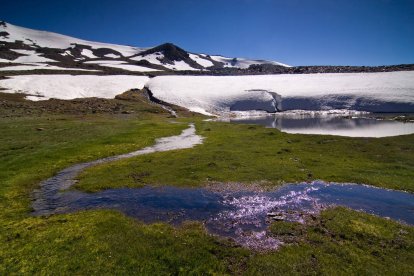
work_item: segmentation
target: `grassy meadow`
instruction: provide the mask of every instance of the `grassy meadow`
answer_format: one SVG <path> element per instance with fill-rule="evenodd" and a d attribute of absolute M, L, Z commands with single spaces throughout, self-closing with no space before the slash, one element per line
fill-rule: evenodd
<path fill-rule="evenodd" d="M 202 186 L 211 182 L 227 182 L 260 183 L 269 188 L 292 182 L 319 180 L 370 184 L 380 187 L 414 192 L 414 135 L 380 138 L 354 138 L 333 136 L 287 134 L 274 129 L 267 129 L 260 126 L 210 122 L 198 120 L 196 126 L 198 133 L 206 138 L 204 143 L 193 148 L 177 151 L 164 152 L 141 156 L 105 164 L 90 168 L 80 175 L 77 188 L 91 192 L 107 188 L 122 187 L 139 187 L 146 185 Z"/>
<path fill-rule="evenodd" d="M 206 138 L 203 144 L 193 149 L 153 154 L 102 165 L 89 169 L 82 174 L 77 188 L 88 191 L 93 191 L 114 187 L 139 187 L 146 185 L 200 186 L 210 182 L 222 182 L 238 181 L 248 183 L 259 182 L 270 188 L 284 183 L 317 179 L 366 183 L 382 187 L 414 191 L 414 152 L 413 135 L 378 139 L 362 139 L 327 136 L 310 136 L 285 134 L 276 130 L 253 126 L 206 122 L 197 117 L 174 119 L 158 108 L 143 102 L 116 102 L 126 106 L 129 112 L 115 111 L 83 112 L 84 105 L 71 115 L 71 106 L 59 109 L 9 98 L 1 100 L 9 106 L 3 105 L 0 114 L 0 275 L 26 274 L 59 275 L 106 275 L 110 274 L 173 275 L 201 274 L 206 275 L 245 274 L 249 275 L 388 274 L 412 275 L 414 259 L 414 227 L 343 208 L 328 209 L 305 225 L 277 222 L 270 226 L 271 233 L 287 243 L 281 249 L 273 252 L 254 252 L 238 246 L 229 240 L 209 235 L 201 223 L 189 222 L 177 227 L 163 223 L 145 224 L 112 210 L 96 210 L 44 217 L 30 216 L 31 193 L 41 181 L 69 165 L 135 150 L 152 144 L 156 138 L 179 134 L 191 120 L 196 123 L 198 133 Z"/>

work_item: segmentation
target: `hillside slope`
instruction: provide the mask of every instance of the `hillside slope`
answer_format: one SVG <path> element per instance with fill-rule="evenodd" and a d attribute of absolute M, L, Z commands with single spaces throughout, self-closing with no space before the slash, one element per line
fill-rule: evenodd
<path fill-rule="evenodd" d="M 280 66 L 288 66 L 279 62 L 260 60 L 252 60 L 241 58 L 231 58 L 220 56 L 212 56 L 204 54 L 190 53 L 171 43 L 167 43 L 151 48 L 135 47 L 88 41 L 50 32 L 34 30 L 16 26 L 0 20 L 0 71 L 53 70 L 51 71 L 66 70 L 106 73 L 123 73 L 140 74 L 144 72 L 204 71 L 216 70 L 224 68 L 245 69 L 254 64 L 261 65 L 266 64 Z"/>

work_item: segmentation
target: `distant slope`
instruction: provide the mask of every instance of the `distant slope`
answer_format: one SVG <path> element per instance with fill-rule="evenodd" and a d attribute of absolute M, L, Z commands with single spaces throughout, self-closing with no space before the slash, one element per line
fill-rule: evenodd
<path fill-rule="evenodd" d="M 88 41 L 79 39 L 64 35 L 45 31 L 41 31 L 15 26 L 3 21 L 0 25 L 0 30 L 3 34 L 1 40 L 5 42 L 11 42 L 22 41 L 23 44 L 36 48 L 46 48 L 71 49 L 78 45 L 82 45 L 87 46 L 84 48 L 102 49 L 100 48 L 110 49 L 116 52 L 116 54 L 120 54 L 124 56 L 130 56 L 145 50 L 144 48 L 139 48 L 135 47 L 103 43 Z M 88 58 L 88 54 L 85 51 L 84 56 Z"/>
<path fill-rule="evenodd" d="M 91 70 L 91 72 L 112 73 L 124 73 L 139 74 L 146 72 L 213 71 L 225 68 L 245 69 L 254 64 L 261 65 L 265 64 L 283 66 L 288 66 L 274 61 L 252 60 L 241 58 L 230 58 L 219 56 L 211 56 L 204 54 L 190 53 L 171 43 L 167 43 L 151 48 L 144 48 L 88 41 L 50 32 L 34 30 L 17 26 L 1 21 L 0 26 L 0 71 L 55 70 L 73 70 L 80 71 Z"/>

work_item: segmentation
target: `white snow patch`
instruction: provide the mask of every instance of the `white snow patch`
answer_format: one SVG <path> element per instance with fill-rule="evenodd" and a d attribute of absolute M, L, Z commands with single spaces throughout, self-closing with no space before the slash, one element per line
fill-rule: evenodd
<path fill-rule="evenodd" d="M 26 28 L 15 26 L 6 22 L 6 27 L 0 25 L 0 31 L 8 32 L 10 34 L 6 37 L 2 37 L 2 41 L 10 42 L 14 42 L 17 40 L 23 41 L 27 45 L 54 48 L 58 48 L 63 49 L 72 48 L 75 44 L 79 44 L 91 46 L 93 49 L 104 48 L 109 48 L 114 50 L 120 53 L 125 56 L 131 56 L 146 50 L 146 48 L 139 48 L 135 47 L 111 44 L 105 43 L 95 42 L 79 39 L 51 32 L 34 30 Z"/>
<path fill-rule="evenodd" d="M 162 71 L 160 70 L 146 67 L 137 65 L 128 64 L 123 61 L 115 60 L 95 60 L 93 61 L 86 61 L 85 63 L 93 64 L 97 64 L 103 66 L 109 67 L 122 69 L 130 71 L 143 72 Z"/>
<path fill-rule="evenodd" d="M 192 54 L 190 53 L 189 55 L 192 60 L 193 60 L 202 66 L 206 68 L 207 67 L 213 66 L 214 65 L 211 61 L 200 57 L 201 55 Z"/>
<path fill-rule="evenodd" d="M 101 70 L 95 70 L 76 68 L 72 68 L 60 67 L 43 63 L 25 63 L 21 65 L 11 65 L 13 66 L 0 67 L 0 71 L 13 71 L 34 70 L 38 69 L 53 70 L 62 70 L 79 71 L 83 71 L 96 72 Z"/>
<path fill-rule="evenodd" d="M 82 49 L 81 55 L 85 56 L 89 58 L 97 58 L 93 53 L 91 50 L 87 49 Z"/>
<path fill-rule="evenodd" d="M 55 60 L 49 59 L 44 57 L 37 53 L 33 50 L 23 50 L 13 49 L 12 51 L 22 54 L 26 55 L 25 56 L 21 56 L 14 60 L 13 60 L 9 62 L 16 63 L 22 63 L 41 62 L 56 62 Z"/>
<path fill-rule="evenodd" d="M 141 72 L 146 72 L 161 71 L 161 70 L 150 68 L 142 66 L 127 64 L 126 63 L 122 64 L 117 64 L 119 65 L 113 64 L 108 64 L 102 63 L 104 64 L 100 64 L 100 65 L 108 67 L 117 68 L 130 71 Z"/>
<path fill-rule="evenodd" d="M 178 71 L 185 70 L 191 70 L 196 71 L 201 70 L 192 67 L 184 61 L 174 61 L 174 64 L 161 64 L 165 67 L 174 70 L 180 70 Z"/>
<path fill-rule="evenodd" d="M 290 67 L 290 66 L 279 62 L 263 60 L 253 60 L 242 58 L 230 58 L 217 55 L 215 56 L 210 56 L 213 60 L 224 63 L 224 67 L 232 67 L 236 68 L 247 69 L 250 65 L 255 64 L 269 64 L 282 66 L 286 67 Z"/>
<path fill-rule="evenodd" d="M 4 80 L 0 80 L 0 86 L 6 89 L 4 92 L 11 93 L 16 93 L 18 92 L 30 94 L 26 99 L 35 100 L 45 100 L 50 98 L 69 99 L 91 97 L 110 98 L 114 98 L 115 96 L 133 88 L 142 89 L 149 78 L 144 76 L 128 76 L 124 75 L 110 76 L 80 75 L 23 75 L 19 76 L 14 76 Z"/>
<path fill-rule="evenodd" d="M 189 110 L 193 112 L 199 113 L 207 116 L 214 116 L 214 114 L 210 113 L 203 109 L 199 107 L 190 107 Z"/>
<path fill-rule="evenodd" d="M 135 61 L 146 60 L 151 63 L 153 64 L 160 65 L 164 65 L 159 59 L 159 58 L 161 59 L 165 56 L 160 52 L 155 52 L 157 53 L 150 54 L 143 56 L 138 56 L 130 58 L 130 59 Z"/>
<path fill-rule="evenodd" d="M 119 60 L 94 60 L 92 61 L 86 61 L 83 63 L 88 64 L 122 64 L 126 62 Z"/>
<path fill-rule="evenodd" d="M 67 50 L 62 54 L 60 55 L 64 56 L 73 56 L 72 53 L 68 50 Z"/>
<path fill-rule="evenodd" d="M 194 68 L 187 64 L 186 62 L 182 61 L 174 61 L 174 64 L 163 63 L 158 59 L 161 59 L 165 56 L 160 52 L 155 52 L 157 53 L 150 54 L 143 56 L 137 56 L 129 59 L 137 61 L 144 60 L 146 60 L 151 63 L 156 65 L 160 65 L 166 68 L 173 70 L 200 70 L 195 68 Z"/>
<path fill-rule="evenodd" d="M 273 105 L 279 104 L 289 106 L 289 109 L 310 109 L 306 107 L 314 105 L 321 109 L 356 109 L 361 106 L 362 100 L 372 104 L 371 108 L 377 108 L 376 111 L 390 112 L 388 106 L 401 104 L 406 105 L 414 105 L 414 71 L 405 72 L 365 73 L 307 74 L 268 75 L 252 76 L 164 76 L 151 79 L 147 85 L 158 99 L 194 110 L 200 109 L 210 113 L 221 114 L 230 111 L 232 105 L 236 103 L 251 104 L 251 109 L 264 110 L 256 107 L 258 103 L 263 103 L 263 107 L 269 108 Z M 275 99 L 270 92 L 277 93 L 282 99 Z M 335 103 L 341 103 L 345 107 L 334 108 Z M 362 106 L 359 110 L 364 110 Z"/>
<path fill-rule="evenodd" d="M 29 55 L 35 54 L 37 53 L 33 50 L 17 49 L 12 49 L 10 50 L 20 54 Z"/>

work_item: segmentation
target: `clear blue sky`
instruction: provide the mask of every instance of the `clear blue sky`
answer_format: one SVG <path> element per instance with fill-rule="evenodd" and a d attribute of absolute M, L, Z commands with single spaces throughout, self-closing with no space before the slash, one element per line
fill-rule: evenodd
<path fill-rule="evenodd" d="M 126 0 L 89 0 L 82 1 L 68 0 L 30 0 L 1 0 L 0 11 L 0 18 L 15 25 L 56 32 L 90 40 L 146 47 L 171 42 L 189 51 L 224 55 L 232 57 L 245 57 L 276 60 L 292 65 L 372 65 L 414 63 L 414 0 L 246 0 L 144 0 L 140 1 Z"/>

